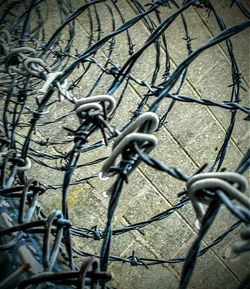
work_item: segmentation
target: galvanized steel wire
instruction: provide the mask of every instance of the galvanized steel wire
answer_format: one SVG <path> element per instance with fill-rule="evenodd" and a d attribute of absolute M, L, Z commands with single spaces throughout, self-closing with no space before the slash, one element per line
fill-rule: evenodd
<path fill-rule="evenodd" d="M 101 0 L 87 1 L 76 9 L 72 0 L 56 0 L 55 4 L 60 14 L 60 22 L 48 37 L 46 27 L 51 1 L 47 0 L 26 1 L 1 1 L 0 36 L 0 100 L 2 105 L 0 127 L 0 200 L 3 205 L 0 209 L 3 223 L 9 224 L 6 215 L 15 215 L 14 224 L 2 227 L 0 231 L 1 242 L 0 247 L 1 252 L 16 252 L 19 247 L 29 245 L 36 251 L 36 259 L 40 259 L 41 270 L 36 274 L 31 274 L 26 263 L 14 273 L 6 270 L 2 287 L 15 286 L 25 288 L 32 284 L 38 288 L 61 286 L 65 288 L 108 288 L 106 284 L 111 278 L 108 269 L 109 262 L 129 263 L 133 266 L 150 266 L 160 264 L 184 263 L 179 288 L 187 288 L 198 258 L 220 242 L 231 232 L 242 224 L 248 225 L 242 235 L 242 243 L 235 244 L 233 251 L 241 253 L 249 249 L 249 229 L 250 217 L 246 189 L 240 189 L 241 175 L 249 169 L 250 161 L 249 149 L 235 171 L 228 177 L 221 170 L 235 126 L 237 113 L 242 112 L 245 121 L 250 120 L 250 108 L 241 103 L 241 91 L 246 89 L 235 57 L 231 37 L 250 27 L 250 13 L 245 5 L 238 0 L 232 1 L 232 5 L 237 5 L 247 20 L 232 27 L 227 27 L 211 1 L 185 1 L 180 5 L 175 0 L 153 1 L 146 6 L 137 0 L 132 0 L 130 4 L 137 14 L 128 21 L 124 19 L 118 0 L 107 1 Z M 153 134 L 164 126 L 174 106 L 179 102 L 210 107 L 217 107 L 227 112 L 231 118 L 222 143 L 213 164 L 208 168 L 206 164 L 190 176 L 178 167 L 173 167 L 149 155 L 157 144 L 157 139 Z M 152 259 L 136 256 L 134 251 L 127 259 L 110 255 L 112 236 L 143 228 L 168 217 L 191 201 L 200 223 L 198 235 L 187 256 L 173 259 Z M 121 228 L 113 229 L 113 221 L 124 184 L 129 181 L 129 176 L 141 162 L 186 184 L 186 190 L 180 194 L 175 206 L 140 222 Z M 181 89 L 187 80 L 189 66 L 205 51 L 222 42 L 226 43 L 227 52 L 230 59 L 232 81 L 230 98 L 223 102 L 181 94 Z M 106 228 L 99 228 L 98 224 L 92 228 L 73 226 L 68 209 L 68 193 L 71 186 L 82 184 L 98 176 L 102 177 L 117 177 L 108 192 L 109 202 L 107 213 Z M 192 8 L 205 9 L 214 16 L 221 31 L 198 49 L 193 49 L 188 22 L 185 17 L 185 11 Z M 181 18 L 185 33 L 187 56 L 175 69 L 171 65 L 166 31 L 177 18 Z M 222 204 L 239 219 L 205 248 L 200 249 L 201 242 L 211 226 Z M 131 84 L 137 85 L 145 90 L 139 103 L 135 103 L 129 120 L 118 128 L 112 124 Z M 38 171 L 37 180 L 28 175 L 34 164 L 60 172 L 64 176 L 61 184 L 40 184 Z M 133 69 L 150 46 L 155 48 L 155 65 L 151 69 L 150 80 L 139 79 Z M 61 189 L 61 209 L 48 214 L 38 205 L 39 197 L 55 189 Z M 103 243 L 100 254 L 90 254 L 71 244 L 73 236 L 98 240 Z M 140 21 L 145 24 L 150 33 L 145 42 L 138 50 L 134 43 L 130 30 Z M 113 143 L 111 155 L 101 156 L 90 162 L 80 163 L 80 156 L 105 145 L 109 146 Z M 52 125 L 63 127 L 69 136 L 54 139 L 48 135 L 40 139 L 36 138 L 36 132 Z M 128 54 L 125 64 L 119 65 L 114 61 L 117 43 L 122 33 L 127 41 Z M 82 17 L 88 17 L 89 29 L 88 39 L 84 39 L 81 52 L 76 45 L 77 25 L 82 22 Z M 103 162 L 102 172 L 95 172 L 91 175 L 75 180 L 73 176 L 79 168 L 88 167 Z M 105 35 L 100 10 L 105 8 L 111 20 L 112 30 Z M 94 69 L 99 72 L 87 92 L 81 87 L 87 75 Z M 46 116 L 53 115 L 53 109 L 58 109 L 58 103 L 68 103 L 67 110 L 63 109 L 59 117 L 55 119 Z M 101 82 L 107 75 L 111 80 L 101 95 L 95 93 Z M 79 270 L 74 263 L 74 253 L 88 258 Z M 102 136 L 93 144 L 88 138 L 98 130 Z M 68 151 L 62 152 L 48 149 L 59 145 L 64 146 Z M 167 19 L 162 19 L 161 12 L 163 8 L 171 11 Z M 162 104 L 165 99 L 171 99 L 170 105 L 164 110 Z M 95 56 L 100 52 L 105 54 L 105 62 Z M 70 119 L 74 120 L 73 127 L 64 126 Z M 204 174 L 206 168 L 213 176 Z M 117 25 L 117 16 L 122 24 Z M 204 202 L 208 207 L 206 211 L 203 206 Z M 22 265 L 18 259 L 16 266 Z M 163 65 L 165 73 L 161 74 Z"/>

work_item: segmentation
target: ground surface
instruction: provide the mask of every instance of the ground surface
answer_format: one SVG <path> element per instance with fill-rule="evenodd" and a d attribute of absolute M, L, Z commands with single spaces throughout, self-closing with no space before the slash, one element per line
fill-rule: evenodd
<path fill-rule="evenodd" d="M 212 107 L 207 108 L 197 104 L 177 103 L 170 113 L 164 126 L 156 135 L 159 143 L 152 155 L 173 166 L 178 166 L 188 174 L 193 174 L 204 162 L 211 166 L 223 141 L 231 116 L 230 111 Z M 139 231 L 114 237 L 110 253 L 126 258 L 132 255 L 132 250 L 139 257 L 167 259 L 185 256 L 197 234 L 197 230 L 194 225 L 195 218 L 190 204 L 166 219 L 152 224 Z M 178 202 L 177 193 L 183 190 L 185 185 L 142 164 L 129 178 L 129 183 L 125 187 L 115 219 L 114 228 L 118 228 L 144 220 L 171 207 Z M 182 90 L 183 94 L 220 101 L 230 100 L 231 68 L 225 45 L 220 45 L 209 50 L 198 58 L 190 67 L 187 82 Z M 194 289 L 236 288 L 249 271 L 250 254 L 243 254 L 240 258 L 229 260 L 224 258 L 225 250 L 231 243 L 238 239 L 240 229 L 237 229 L 222 242 L 199 259 L 190 287 Z M 70 217 L 75 225 L 87 227 L 97 226 L 104 229 L 108 200 L 103 194 L 109 187 L 113 180 L 103 181 L 97 177 L 80 186 L 72 186 L 69 195 Z M 178 284 L 182 265 L 156 265 L 149 268 L 135 267 L 115 261 L 108 267 L 114 274 L 112 285 L 120 289 L 153 289 L 178 288 Z M 209 19 L 205 10 L 190 8 L 186 14 L 190 35 L 195 39 L 192 43 L 194 51 L 220 31 L 212 14 Z M 234 132 L 223 167 L 234 171 L 249 145 L 249 128 L 243 119 L 244 115 L 239 112 Z M 187 56 L 183 26 L 179 18 L 169 29 L 167 33 L 168 45 L 171 57 L 172 70 Z M 249 29 L 232 39 L 236 56 L 244 79 L 244 87 L 249 88 L 249 50 L 250 36 Z M 135 109 L 143 91 L 141 87 L 132 84 L 126 94 L 112 123 L 119 128 L 131 117 L 130 111 Z M 203 246 L 207 245 L 232 224 L 236 220 L 223 207 L 215 223 L 203 242 Z M 147 50 L 132 72 L 136 77 L 146 80 L 151 77 L 155 61 L 155 49 Z M 236 6 L 229 9 L 230 1 L 213 1 L 228 27 L 245 20 Z M 85 41 L 90 31 L 87 17 L 82 17 L 77 26 L 75 46 L 81 51 L 86 45 Z M 111 58 L 120 66 L 128 58 L 127 38 L 123 35 L 116 38 L 115 57 Z M 62 182 L 63 173 L 39 167 L 39 178 L 47 184 L 57 185 Z M 142 22 L 134 26 L 131 32 L 135 50 L 139 48 L 150 33 Z M 83 80 L 77 92 L 77 97 L 84 97 L 100 72 L 92 68 Z M 53 190 L 40 202 L 48 210 L 60 208 L 61 190 Z M 37 138 L 50 137 L 59 138 L 66 134 L 59 124 L 38 129 Z M 75 239 L 75 245 L 88 252 L 98 253 L 101 245 L 100 241 Z M 101 4 L 96 6 L 101 16 L 103 35 L 113 30 L 109 12 Z M 125 21 L 136 15 L 130 1 L 117 1 Z M 51 4 L 50 15 L 45 23 L 47 35 L 57 26 L 58 11 Z M 82 164 L 104 155 L 108 156 L 111 147 L 103 148 L 82 155 Z M 75 178 L 79 179 L 100 171 L 101 163 L 97 165 L 78 169 Z M 93 94 L 104 94 L 111 83 L 111 78 L 104 77 Z M 63 110 L 67 111 L 71 107 L 63 103 L 49 115 L 54 119 L 60 116 Z M 107 54 L 105 47 L 94 58 L 104 61 Z M 64 152 L 67 148 L 62 145 L 48 148 L 54 152 Z M 249 105 L 249 93 L 242 91 L 242 103 Z M 166 7 L 162 12 L 162 19 L 173 12 Z M 70 119 L 66 125 L 73 126 L 75 119 Z M 116 16 L 117 26 L 121 23 L 120 17 Z M 81 1 L 73 1 L 77 7 Z M 162 107 L 169 104 L 168 99 Z M 89 142 L 95 141 L 95 135 Z"/>

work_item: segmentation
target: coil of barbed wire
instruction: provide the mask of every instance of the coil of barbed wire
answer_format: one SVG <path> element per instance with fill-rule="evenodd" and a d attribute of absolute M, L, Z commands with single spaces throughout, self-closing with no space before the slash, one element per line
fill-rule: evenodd
<path fill-rule="evenodd" d="M 137 1 L 95 0 L 91 1 L 51 0 L 0 1 L 0 102 L 1 106 L 0 133 L 0 236 L 1 265 L 4 264 L 0 279 L 0 288 L 92 288 L 111 289 L 116 276 L 112 274 L 113 264 L 127 264 L 147 270 L 156 265 L 166 265 L 183 264 L 178 282 L 181 289 L 189 288 L 198 259 L 212 250 L 236 229 L 244 226 L 239 240 L 231 245 L 229 254 L 231 259 L 250 250 L 249 243 L 250 206 L 246 174 L 250 165 L 250 150 L 241 151 L 242 158 L 230 171 L 223 167 L 230 150 L 230 141 L 235 143 L 234 136 L 239 115 L 245 124 L 250 118 L 250 107 L 244 103 L 242 93 L 247 85 L 238 64 L 232 39 L 246 32 L 250 25 L 250 11 L 244 1 L 236 0 L 231 3 L 245 20 L 227 27 L 214 2 L 209 0 L 199 1 Z M 160 154 L 155 153 L 160 145 L 164 152 L 168 150 L 167 140 L 161 140 L 161 132 L 167 129 L 167 124 L 178 104 L 203 106 L 215 117 L 209 108 L 216 108 L 226 113 L 230 120 L 224 130 L 223 139 L 215 156 L 209 164 L 197 165 L 188 171 L 181 166 L 168 164 Z M 195 238 L 185 256 L 169 258 L 137 256 L 132 242 L 129 246 L 130 254 L 113 255 L 112 251 L 116 236 L 128 236 L 129 232 L 145 235 L 141 230 L 175 215 L 190 205 L 197 220 L 194 224 Z M 134 175 L 139 171 L 153 183 L 141 167 L 150 168 L 158 177 L 174 179 L 183 185 L 183 191 L 175 190 L 176 200 L 173 205 L 141 221 L 128 222 L 119 227 L 114 226 L 120 207 L 125 203 L 123 197 L 126 186 L 135 183 Z M 223 43 L 231 68 L 231 82 L 229 95 L 218 99 L 186 95 L 185 87 L 189 82 L 189 69 L 203 54 Z M 195 40 L 189 29 L 191 25 L 188 12 L 198 9 L 214 17 L 217 29 L 216 34 L 198 48 L 192 44 Z M 96 220 L 96 226 L 89 226 L 88 219 L 94 218 L 94 209 L 82 206 L 81 199 L 85 200 L 85 186 L 91 190 L 89 200 L 95 193 L 95 181 L 99 181 L 105 197 L 105 215 Z M 174 63 L 168 39 L 169 27 L 180 20 L 184 35 L 181 40 L 185 45 L 185 57 L 178 63 Z M 235 222 L 203 247 L 203 242 L 210 228 L 214 226 L 215 220 L 224 208 L 235 217 Z M 80 188 L 81 213 L 72 213 L 71 204 L 74 188 Z M 132 30 L 140 23 L 147 31 L 143 44 Z M 52 211 L 46 209 L 54 192 L 58 202 Z M 87 240 L 92 240 L 102 245 L 97 249 L 89 250 Z M 128 20 L 125 13 L 127 5 L 132 12 Z M 176 49 L 182 45 L 176 32 Z M 80 221 L 83 210 L 87 210 L 87 217 Z M 98 211 L 103 211 L 103 205 L 96 205 Z M 248 275 L 242 284 L 248 284 L 250 279 Z M 124 55 L 119 54 L 119 44 L 123 49 Z M 201 74 L 206 74 L 206 68 L 201 68 Z M 176 122 L 183 118 L 179 112 Z M 184 108 L 183 114 L 188 113 L 188 108 Z M 199 116 L 193 115 L 194 123 Z M 150 59 L 144 56 L 151 52 Z M 139 97 L 131 99 L 133 93 Z M 146 71 L 143 62 L 148 65 Z M 109 15 L 107 20 L 103 15 Z"/>

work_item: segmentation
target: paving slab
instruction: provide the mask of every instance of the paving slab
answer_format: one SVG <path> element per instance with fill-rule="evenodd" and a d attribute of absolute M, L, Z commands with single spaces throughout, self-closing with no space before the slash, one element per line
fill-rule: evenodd
<path fill-rule="evenodd" d="M 199 104 L 178 102 L 170 112 L 162 129 L 155 134 L 159 144 L 151 155 L 171 166 L 178 167 L 189 175 L 194 174 L 205 162 L 211 167 L 223 142 L 231 116 L 231 111 L 213 107 L 208 108 Z M 111 254 L 127 258 L 135 251 L 136 256 L 154 258 L 168 258 L 186 256 L 188 250 L 197 235 L 197 230 L 194 225 L 195 217 L 192 207 L 189 203 L 185 208 L 179 210 L 166 219 L 156 222 L 137 232 L 132 232 L 113 237 Z M 125 186 L 114 219 L 114 228 L 118 228 L 142 221 L 170 208 L 180 200 L 177 194 L 185 189 L 185 183 L 178 181 L 169 175 L 160 173 L 142 164 L 129 178 L 129 182 Z M 180 93 L 197 99 L 203 98 L 221 102 L 230 100 L 231 92 L 231 68 L 225 44 L 206 50 L 189 68 L 187 81 Z M 231 234 L 222 242 L 200 258 L 189 288 L 197 289 L 236 288 L 248 273 L 250 254 L 244 254 L 239 259 L 229 260 L 224 258 L 225 249 L 238 238 L 242 227 Z M 108 190 L 115 178 L 103 181 L 97 177 L 83 184 L 70 187 L 68 197 L 69 211 L 72 223 L 77 226 L 90 227 L 97 225 L 101 228 L 105 228 L 108 199 L 103 193 Z M 109 268 L 115 275 L 111 285 L 118 289 L 131 289 L 178 288 L 182 265 L 154 265 L 149 269 L 113 261 Z M 76 33 L 71 53 L 80 53 L 93 43 L 113 30 L 110 11 L 107 5 L 113 5 L 111 1 L 106 1 L 84 12 L 76 22 Z M 90 90 L 102 73 L 100 66 L 105 67 L 108 57 L 110 43 L 106 43 L 94 56 L 97 65 L 92 65 L 74 92 L 77 99 L 91 95 L 107 93 L 114 79 L 112 75 L 104 75 L 94 90 Z M 193 7 L 184 12 L 191 38 L 195 38 L 192 43 L 194 50 L 202 46 L 213 36 L 220 32 L 212 14 L 208 19 L 205 11 Z M 249 146 L 249 127 L 244 120 L 245 115 L 238 112 L 233 138 L 229 143 L 228 150 L 223 167 L 234 171 Z M 141 99 L 148 90 L 131 81 L 111 124 L 119 130 L 130 120 Z M 166 31 L 171 59 L 171 71 L 187 57 L 185 33 L 181 16 Z M 70 114 L 67 118 L 44 127 L 37 126 L 36 140 L 53 140 L 68 139 L 68 133 L 62 126 L 74 129 L 80 124 L 75 114 Z M 153 45 L 142 54 L 132 71 L 133 76 L 147 81 L 151 81 L 156 61 L 156 47 Z M 249 66 L 245 56 L 249 54 L 249 31 L 232 38 L 246 87 L 249 79 Z M 214 224 L 202 243 L 203 248 L 209 244 L 233 223 L 236 219 L 223 207 Z M 33 167 L 29 177 L 39 177 L 40 181 L 53 186 L 62 183 L 64 172 L 42 167 L 33 162 Z M 129 57 L 128 35 L 124 33 L 115 38 L 114 50 L 111 59 L 114 64 L 121 67 Z M 235 7 L 228 11 L 229 1 L 213 1 L 228 27 L 240 22 L 245 19 Z M 135 24 L 129 31 L 134 50 L 140 49 L 150 35 L 146 21 Z M 132 1 L 117 1 L 121 15 L 115 10 L 114 19 L 116 27 L 122 24 L 122 17 L 126 22 L 137 14 Z M 40 203 L 48 212 L 61 207 L 61 189 L 56 189 L 41 197 Z M 73 241 L 76 246 L 85 251 L 95 254 L 99 254 L 102 242 L 90 239 L 81 239 L 74 236 Z M 54 120 L 72 110 L 74 106 L 65 102 L 53 105 L 48 114 L 41 122 Z M 111 144 L 107 147 L 103 146 L 94 151 L 84 152 L 80 161 L 81 166 L 111 153 Z M 58 6 L 50 5 L 49 10 L 50 15 L 45 24 L 46 40 L 60 22 Z M 93 165 L 86 165 L 76 170 L 73 180 L 76 181 L 99 172 L 103 162 Z M 49 153 L 63 153 L 72 148 L 72 143 L 42 148 L 33 142 L 32 148 Z M 161 64 L 156 83 L 162 83 L 166 61 L 162 53 L 160 59 Z M 167 19 L 177 8 L 162 7 L 161 12 L 162 20 Z M 83 66 L 69 77 L 69 83 L 78 78 L 88 65 L 87 61 Z M 169 107 L 171 99 L 164 99 L 159 110 L 159 116 L 163 115 Z M 102 139 L 101 133 L 94 133 L 89 139 L 89 143 L 94 143 Z M 242 91 L 242 103 L 249 106 L 249 93 Z M 123 83 L 113 96 L 118 101 L 126 83 Z M 100 30 L 95 16 L 95 7 L 98 11 L 101 23 Z M 82 1 L 73 0 L 74 8 L 83 5 Z M 51 165 L 60 165 L 57 161 L 42 160 Z M 80 265 L 84 258 L 76 258 L 76 263 Z M 157 23 L 154 12 L 151 17 Z M 67 40 L 67 28 L 63 31 Z M 27 129 L 23 128 L 20 132 L 27 133 Z M 148 103 L 155 101 L 153 96 Z M 24 117 L 23 121 L 27 122 L 28 118 Z M 161 54 L 165 49 L 161 46 Z M 35 104 L 33 99 L 29 105 Z M 52 100 L 58 99 L 53 95 Z M 143 4 L 149 3 L 143 0 Z"/>

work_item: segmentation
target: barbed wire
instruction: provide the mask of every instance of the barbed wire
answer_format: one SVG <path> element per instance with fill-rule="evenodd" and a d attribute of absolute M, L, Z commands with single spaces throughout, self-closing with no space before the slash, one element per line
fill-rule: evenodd
<path fill-rule="evenodd" d="M 47 288 L 46 282 L 64 288 L 108 288 L 106 283 L 113 277 L 107 272 L 110 261 L 148 268 L 152 265 L 184 263 L 179 288 L 188 288 L 198 257 L 202 256 L 242 224 L 250 225 L 249 203 L 246 199 L 247 184 L 243 190 L 245 180 L 242 176 L 250 167 L 250 149 L 246 153 L 230 180 L 221 170 L 235 126 L 238 112 L 243 113 L 245 122 L 250 119 L 250 107 L 241 103 L 241 93 L 246 87 L 235 57 L 231 37 L 250 27 L 250 13 L 245 5 L 239 0 L 232 1 L 231 6 L 236 5 L 247 20 L 228 28 L 210 0 L 199 1 L 189 0 L 180 5 L 175 1 L 152 1 L 143 5 L 142 1 L 134 0 L 129 3 L 136 15 L 127 21 L 118 1 L 88 0 L 76 9 L 71 0 L 56 0 L 54 4 L 59 14 L 58 21 L 51 33 L 47 33 L 51 4 L 48 0 L 0 1 L 0 101 L 2 105 L 0 127 L 0 216 L 2 220 L 0 231 L 0 250 L 12 254 L 13 268 L 6 267 L 2 275 L 0 288 L 25 288 L 35 283 L 38 288 Z M 179 103 L 216 107 L 230 114 L 230 122 L 225 131 L 224 139 L 213 163 L 208 169 L 213 175 L 204 174 L 206 164 L 190 175 L 180 168 L 171 166 L 159 159 L 150 156 L 150 152 L 157 146 L 157 139 L 153 134 L 164 127 L 172 109 Z M 169 217 L 188 205 L 192 204 L 200 225 L 197 236 L 186 257 L 168 259 L 154 259 L 137 257 L 134 250 L 131 256 L 125 258 L 109 255 L 113 237 L 144 228 Z M 148 219 L 113 230 L 113 220 L 120 201 L 124 184 L 129 181 L 129 177 L 141 162 L 185 184 L 187 188 L 178 195 L 181 199 L 172 207 Z M 225 41 L 231 65 L 231 96 L 221 102 L 210 99 L 183 95 L 181 91 L 188 78 L 189 66 L 205 51 Z M 101 178 L 116 176 L 115 180 L 108 191 L 109 201 L 105 228 L 101 229 L 98 224 L 91 228 L 72 225 L 68 207 L 68 193 L 70 187 L 89 182 L 101 174 Z M 195 38 L 190 36 L 189 25 L 184 12 L 193 9 L 204 9 L 214 17 L 220 29 L 219 33 L 198 49 L 194 49 L 192 44 Z M 182 40 L 186 43 L 186 57 L 175 69 L 171 65 L 171 56 L 168 46 L 167 30 L 180 17 L 185 34 Z M 238 220 L 204 248 L 200 249 L 201 243 L 223 204 Z M 130 119 L 117 128 L 114 121 L 130 88 L 136 86 L 143 91 L 140 102 L 134 105 L 130 115 Z M 134 67 L 152 46 L 155 52 L 155 61 L 147 81 L 136 74 Z M 49 194 L 50 190 L 61 190 L 61 209 L 47 214 L 39 203 L 40 196 Z M 91 254 L 73 245 L 73 237 L 90 238 L 103 242 L 100 254 Z M 39 183 L 39 167 L 61 172 L 63 179 L 62 184 Z M 143 23 L 150 33 L 145 42 L 138 48 L 130 32 L 139 23 Z M 112 153 L 81 164 L 80 157 L 86 153 L 112 144 Z M 121 35 L 125 35 L 128 55 L 124 64 L 118 64 L 115 56 Z M 91 174 L 77 179 L 74 177 L 80 168 L 93 166 L 103 163 L 103 168 Z M 234 252 L 242 253 L 250 246 L 247 228 L 242 235 L 243 243 L 235 245 Z M 76 41 L 78 25 L 82 25 L 87 33 L 86 42 L 79 46 Z M 99 73 L 86 90 L 81 88 L 86 78 L 93 70 Z M 103 9 L 109 16 L 112 30 L 107 32 L 102 16 Z M 63 130 L 64 134 L 54 138 L 48 131 L 51 126 Z M 74 255 L 88 257 L 79 269 L 74 263 Z M 101 95 L 95 93 L 108 76 L 110 81 Z M 38 167 L 35 179 L 29 173 L 34 165 Z M 96 142 L 89 142 L 90 135 L 100 134 Z M 163 110 L 163 99 L 171 99 L 169 106 Z M 161 12 L 164 8 L 169 10 L 169 17 L 163 18 Z M 60 116 L 53 117 L 53 111 L 60 109 Z M 10 222 L 10 215 L 15 219 Z M 84 16 L 89 20 L 83 22 Z M 97 56 L 102 53 L 103 59 Z M 204 203 L 208 207 L 205 212 Z"/>

